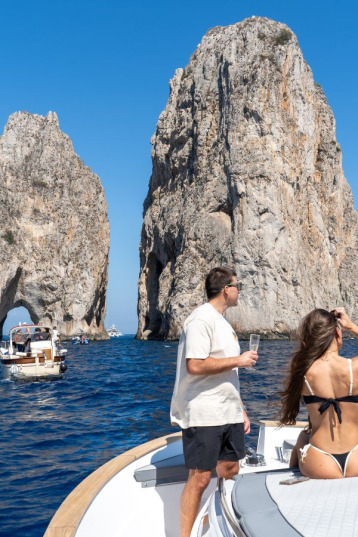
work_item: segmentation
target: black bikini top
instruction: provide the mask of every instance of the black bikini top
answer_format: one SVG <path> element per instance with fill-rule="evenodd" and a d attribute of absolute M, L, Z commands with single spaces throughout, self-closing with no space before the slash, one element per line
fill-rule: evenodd
<path fill-rule="evenodd" d="M 339 423 L 342 423 L 341 410 L 339 403 L 344 402 L 358 403 L 358 395 L 354 396 L 352 395 L 353 383 L 353 379 L 352 366 L 351 359 L 348 359 L 349 368 L 350 372 L 350 376 L 349 395 L 338 398 L 325 398 L 318 396 L 314 395 L 313 391 L 306 377 L 304 377 L 305 382 L 308 389 L 311 395 L 302 395 L 303 399 L 306 405 L 320 402 L 322 403 L 318 409 L 321 415 L 332 405 L 338 417 Z"/>

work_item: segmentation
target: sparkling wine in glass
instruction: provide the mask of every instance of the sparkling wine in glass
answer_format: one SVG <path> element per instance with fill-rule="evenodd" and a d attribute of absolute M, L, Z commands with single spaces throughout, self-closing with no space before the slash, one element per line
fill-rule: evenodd
<path fill-rule="evenodd" d="M 258 350 L 260 339 L 260 335 L 254 334 L 250 334 L 250 343 L 249 345 L 250 351 L 254 351 L 257 352 Z"/>
<path fill-rule="evenodd" d="M 257 352 L 258 350 L 260 338 L 260 335 L 254 334 L 250 334 L 249 350 Z M 252 367 L 247 367 L 245 369 L 253 371 L 255 369 Z"/>

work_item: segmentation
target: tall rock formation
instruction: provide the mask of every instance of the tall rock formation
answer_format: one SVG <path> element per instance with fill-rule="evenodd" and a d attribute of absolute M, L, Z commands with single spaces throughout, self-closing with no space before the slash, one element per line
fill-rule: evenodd
<path fill-rule="evenodd" d="M 62 335 L 68 336 L 81 332 L 95 338 L 107 338 L 103 323 L 106 306 L 106 294 L 109 239 L 109 225 L 107 215 L 107 207 L 100 179 L 86 166 L 74 152 L 70 138 L 61 132 L 56 114 L 51 112 L 45 117 L 25 113 L 14 113 L 10 118 L 0 139 L 0 239 L 1 251 L 0 274 L 0 333 L 8 311 L 17 306 L 26 306 L 33 322 L 56 324 Z"/>
<path fill-rule="evenodd" d="M 235 267 L 243 287 L 238 307 L 228 310 L 227 316 L 240 335 L 255 331 L 272 336 L 287 334 L 296 327 L 299 319 L 315 307 L 331 308 L 343 303 L 349 311 L 357 311 L 358 301 L 356 260 L 358 224 L 351 193 L 342 171 L 340 146 L 336 142 L 334 117 L 320 86 L 315 83 L 310 69 L 304 60 L 295 36 L 285 25 L 264 18 L 252 17 L 232 26 L 213 28 L 206 34 L 184 70 L 178 69 L 171 81 L 169 101 L 159 120 L 152 142 L 153 171 L 145 204 L 140 251 L 141 264 L 138 301 L 139 323 L 137 337 L 177 338 L 187 314 L 204 300 L 204 277 L 213 266 L 222 265 Z"/>

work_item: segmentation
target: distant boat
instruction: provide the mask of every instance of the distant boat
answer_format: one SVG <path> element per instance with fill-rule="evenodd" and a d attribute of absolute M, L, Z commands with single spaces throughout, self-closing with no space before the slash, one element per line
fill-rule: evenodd
<path fill-rule="evenodd" d="M 80 344 L 85 345 L 89 344 L 89 340 L 83 336 L 73 336 L 71 340 L 73 344 Z"/>
<path fill-rule="evenodd" d="M 57 378 L 61 377 L 67 368 L 65 361 L 67 350 L 59 347 L 57 335 L 50 326 L 42 326 L 23 323 L 18 325 L 10 329 L 9 337 L 9 341 L 0 343 L 0 361 L 5 378 L 19 379 L 24 378 Z"/>
<path fill-rule="evenodd" d="M 110 329 L 107 329 L 107 332 L 110 337 L 119 337 L 123 335 L 121 331 L 117 329 L 115 325 L 113 324 Z"/>

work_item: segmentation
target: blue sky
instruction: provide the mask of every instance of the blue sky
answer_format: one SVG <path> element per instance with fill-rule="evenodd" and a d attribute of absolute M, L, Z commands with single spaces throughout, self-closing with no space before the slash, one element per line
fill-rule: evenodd
<path fill-rule="evenodd" d="M 253 15 L 264 16 L 286 23 L 297 36 L 305 58 L 312 70 L 315 80 L 321 84 L 336 118 L 338 141 L 341 145 L 345 175 L 352 188 L 357 211 L 358 190 L 357 167 L 357 132 L 358 116 L 356 100 L 358 71 L 356 29 L 357 8 L 354 2 L 310 1 L 227 1 L 195 0 L 139 2 L 77 0 L 25 1 L 12 0 L 1 5 L 0 18 L 1 64 L 0 105 L 0 129 L 1 133 L 10 114 L 18 110 L 45 115 L 51 110 L 58 114 L 61 129 L 71 137 L 76 153 L 101 178 L 108 204 L 111 230 L 111 244 L 106 325 L 114 323 L 125 333 L 134 333 L 137 325 L 136 311 L 140 232 L 142 220 L 142 205 L 147 192 L 151 172 L 150 141 L 160 113 L 167 103 L 169 82 L 178 66 L 184 68 L 206 31 L 215 26 L 233 24 Z M 25 313 L 13 310 L 5 327 L 18 321 L 27 321 Z"/>

